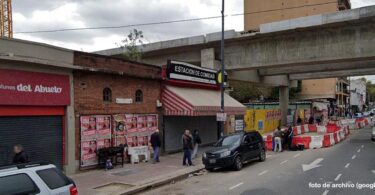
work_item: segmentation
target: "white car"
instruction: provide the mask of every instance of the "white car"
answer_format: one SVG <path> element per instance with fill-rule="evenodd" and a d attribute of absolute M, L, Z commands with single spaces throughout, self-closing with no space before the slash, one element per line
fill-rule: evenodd
<path fill-rule="evenodd" d="M 78 195 L 77 189 L 74 183 L 71 179 L 66 176 L 52 164 L 42 163 L 26 163 L 28 164 L 23 164 L 0 167 L 0 195 L 10 195 L 29 194 L 52 195 Z"/>

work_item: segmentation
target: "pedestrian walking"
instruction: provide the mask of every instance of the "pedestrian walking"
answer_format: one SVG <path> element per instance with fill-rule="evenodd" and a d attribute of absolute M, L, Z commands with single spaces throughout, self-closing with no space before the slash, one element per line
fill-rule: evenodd
<path fill-rule="evenodd" d="M 288 148 L 290 151 L 292 148 L 293 133 L 293 130 L 291 125 L 289 125 L 288 130 L 288 134 L 289 132 L 288 137 L 287 139 L 288 141 L 287 140 Z"/>
<path fill-rule="evenodd" d="M 156 129 L 154 133 L 151 135 L 150 139 L 150 143 L 153 149 L 153 164 L 156 163 L 160 162 L 159 157 L 159 150 L 161 146 L 161 142 L 159 133 L 159 129 Z"/>
<path fill-rule="evenodd" d="M 191 158 L 191 152 L 193 148 L 193 139 L 191 134 L 189 130 L 185 130 L 184 134 L 182 136 L 182 142 L 184 155 L 183 156 L 183 166 L 187 165 L 188 166 L 192 166 L 193 164 Z"/>
<path fill-rule="evenodd" d="M 280 129 L 280 127 L 276 127 L 278 128 L 274 131 L 274 135 L 273 136 L 275 141 L 274 152 L 278 152 L 276 151 L 282 152 L 282 133 Z"/>
<path fill-rule="evenodd" d="M 19 144 L 18 144 L 16 145 L 15 145 L 13 149 L 15 154 L 13 159 L 13 163 L 16 164 L 20 164 L 30 162 L 28 161 L 28 157 L 27 155 L 24 151 L 23 146 Z"/>
<path fill-rule="evenodd" d="M 193 159 L 197 157 L 197 155 L 199 144 L 203 143 L 202 142 L 200 137 L 199 132 L 196 128 L 193 133 L 193 139 L 194 147 L 192 157 Z"/>

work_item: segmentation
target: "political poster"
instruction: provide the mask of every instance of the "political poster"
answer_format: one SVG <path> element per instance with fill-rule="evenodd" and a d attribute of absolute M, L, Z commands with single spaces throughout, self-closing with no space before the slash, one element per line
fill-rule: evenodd
<path fill-rule="evenodd" d="M 157 115 L 148 115 L 147 118 L 147 125 L 148 131 L 152 132 L 151 133 L 155 131 L 158 127 L 157 122 Z"/>
<path fill-rule="evenodd" d="M 96 116 L 96 125 L 97 139 L 110 139 L 111 135 L 111 116 Z"/>
<path fill-rule="evenodd" d="M 93 116 L 83 116 L 80 118 L 81 130 L 81 140 L 87 141 L 94 140 L 96 137 L 96 118 Z"/>
<path fill-rule="evenodd" d="M 96 140 L 92 140 L 90 141 L 81 141 L 81 167 L 85 167 L 95 165 L 97 164 L 97 153 L 96 155 L 97 149 L 97 144 Z"/>

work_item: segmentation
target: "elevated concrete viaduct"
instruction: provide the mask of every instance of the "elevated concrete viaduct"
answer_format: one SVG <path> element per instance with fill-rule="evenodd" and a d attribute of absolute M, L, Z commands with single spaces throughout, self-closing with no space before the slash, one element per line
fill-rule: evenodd
<path fill-rule="evenodd" d="M 225 63 L 230 79 L 261 83 L 280 86 L 280 103 L 283 115 L 283 120 L 285 124 L 288 101 L 288 88 L 294 84 L 293 80 L 301 80 L 306 79 L 375 74 L 375 6 L 361 8 L 333 13 L 310 16 L 260 25 L 260 32 L 252 33 L 229 31 L 225 31 Z M 220 33 L 212 33 L 204 36 L 199 36 L 167 41 L 148 44 L 141 48 L 144 52 L 143 61 L 149 63 L 163 65 L 169 59 L 179 60 L 210 68 L 219 68 L 220 50 Z M 120 55 L 124 52 L 121 48 L 96 52 L 107 55 Z"/>

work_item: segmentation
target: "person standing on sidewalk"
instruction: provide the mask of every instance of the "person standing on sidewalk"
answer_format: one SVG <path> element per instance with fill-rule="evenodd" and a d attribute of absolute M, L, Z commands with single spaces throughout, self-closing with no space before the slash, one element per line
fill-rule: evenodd
<path fill-rule="evenodd" d="M 182 136 L 182 142 L 184 155 L 183 156 L 183 166 L 188 165 L 188 166 L 192 166 L 193 164 L 191 158 L 191 152 L 193 148 L 193 139 L 191 134 L 189 130 L 185 130 L 184 134 Z M 187 164 L 186 162 L 187 160 Z"/>
<path fill-rule="evenodd" d="M 281 152 L 282 150 L 282 133 L 279 126 L 278 128 L 277 126 L 277 128 L 274 133 L 273 136 L 275 141 L 274 152 L 278 152 L 277 151 Z"/>
<path fill-rule="evenodd" d="M 194 151 L 193 149 L 192 159 L 193 157 L 193 159 L 197 157 L 197 155 L 199 144 L 201 144 L 201 139 L 199 133 L 199 132 L 196 128 L 193 133 Z"/>
<path fill-rule="evenodd" d="M 153 155 L 153 163 L 157 163 L 160 162 L 159 157 L 159 150 L 161 146 L 161 142 L 159 133 L 159 129 L 155 129 L 157 130 L 151 135 L 150 139 L 150 143 L 153 149 L 154 154 Z"/>

